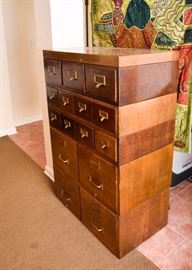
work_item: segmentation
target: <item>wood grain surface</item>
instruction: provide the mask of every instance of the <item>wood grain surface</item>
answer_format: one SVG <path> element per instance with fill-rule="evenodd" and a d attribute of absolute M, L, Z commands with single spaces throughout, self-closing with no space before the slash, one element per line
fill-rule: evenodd
<path fill-rule="evenodd" d="M 119 223 L 119 256 L 120 258 L 130 251 L 132 250 L 167 224 L 168 214 L 169 189 L 166 189 L 160 193 L 159 193 L 140 204 L 135 208 L 131 210 L 126 214 L 120 216 Z"/>
<path fill-rule="evenodd" d="M 119 69 L 119 106 L 121 106 L 138 102 L 154 98 L 176 92 L 178 84 L 178 62 L 165 62 L 163 63 L 156 63 L 148 65 L 134 66 L 126 68 Z"/>
<path fill-rule="evenodd" d="M 142 203 L 170 186 L 172 171 L 173 147 L 174 145 L 170 144 L 146 155 L 140 158 L 134 160 L 124 165 L 119 168 L 120 173 L 119 188 L 119 210 L 120 214 L 128 213 L 130 209 L 134 208 L 141 203 Z"/>
<path fill-rule="evenodd" d="M 68 61 L 72 62 L 94 64 L 107 66 L 114 67 L 122 67 L 140 65 L 146 64 L 155 63 L 174 61 L 178 60 L 179 55 L 180 54 L 176 51 L 154 50 L 144 49 L 108 48 L 100 47 L 91 47 L 89 48 L 84 47 L 80 48 L 76 48 L 64 49 L 64 51 L 60 50 L 51 51 L 45 50 L 43 52 L 44 59 L 49 58 Z"/>
<path fill-rule="evenodd" d="M 175 122 L 174 120 L 170 120 L 170 121 L 165 122 L 156 126 L 143 130 L 139 132 L 128 135 L 120 138 L 119 143 L 119 164 L 124 164 L 130 161 L 138 158 L 156 150 L 166 145 L 173 143 L 174 133 Z"/>
<path fill-rule="evenodd" d="M 131 134 L 160 124 L 175 118 L 176 108 L 176 93 L 171 94 L 167 95 L 161 97 L 133 104 L 121 107 L 119 107 L 119 115 L 118 132 L 119 136 L 122 136 Z"/>

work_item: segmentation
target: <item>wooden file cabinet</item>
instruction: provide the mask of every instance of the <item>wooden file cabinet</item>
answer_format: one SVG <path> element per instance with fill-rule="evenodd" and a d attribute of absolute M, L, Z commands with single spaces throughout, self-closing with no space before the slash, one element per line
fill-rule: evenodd
<path fill-rule="evenodd" d="M 129 49 L 86 48 L 78 50 L 64 51 L 44 51 L 44 62 L 50 125 L 53 159 L 54 164 L 55 192 L 58 197 L 107 248 L 120 258 L 167 224 L 169 193 L 172 165 L 174 128 L 178 69 L 176 52 Z"/>

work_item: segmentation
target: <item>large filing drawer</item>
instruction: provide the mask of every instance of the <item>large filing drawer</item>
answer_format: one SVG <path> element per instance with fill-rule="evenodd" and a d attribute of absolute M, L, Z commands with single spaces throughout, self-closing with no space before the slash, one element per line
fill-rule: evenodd
<path fill-rule="evenodd" d="M 117 168 L 108 162 L 102 159 L 88 151 L 82 147 L 78 145 L 79 168 L 87 168 L 79 170 L 79 174 L 80 180 L 81 185 L 95 197 L 98 199 L 108 207 L 114 212 L 117 212 Z"/>
<path fill-rule="evenodd" d="M 113 253 L 117 253 L 117 234 L 118 218 L 114 215 L 108 211 L 97 201 L 88 193 L 84 190 L 85 189 L 80 188 L 81 199 L 82 221 L 86 227 L 110 249 Z"/>
<path fill-rule="evenodd" d="M 64 173 L 73 178 L 75 179 L 73 180 L 78 180 L 78 170 L 77 151 L 77 143 L 58 132 L 52 129 L 51 132 L 52 147 L 53 157 L 54 164 L 61 169 Z"/>

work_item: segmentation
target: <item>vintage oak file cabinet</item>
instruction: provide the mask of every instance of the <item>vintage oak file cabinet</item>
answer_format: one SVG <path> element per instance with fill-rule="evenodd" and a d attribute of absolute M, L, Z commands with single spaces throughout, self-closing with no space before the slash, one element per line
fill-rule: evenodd
<path fill-rule="evenodd" d="M 167 224 L 169 195 L 169 189 L 172 167 L 173 145 L 178 68 L 176 52 L 151 50 L 98 48 L 83 48 L 78 50 L 62 51 L 44 51 L 44 63 L 53 157 L 54 165 L 55 191 L 57 196 L 108 249 L 120 258 L 159 230 Z"/>

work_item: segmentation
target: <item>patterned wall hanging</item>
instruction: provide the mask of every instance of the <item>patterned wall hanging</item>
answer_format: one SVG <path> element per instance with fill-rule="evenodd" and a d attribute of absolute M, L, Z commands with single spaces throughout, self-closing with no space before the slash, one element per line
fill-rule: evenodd
<path fill-rule="evenodd" d="M 174 140 L 175 150 L 182 152 L 191 152 L 191 138 L 192 116 L 192 0 L 92 0 L 91 4 L 92 16 L 92 36 L 93 46 L 115 47 L 136 48 L 148 48 L 171 49 L 180 50 L 179 69 L 179 74 L 178 95 L 176 119 L 175 138 Z"/>

